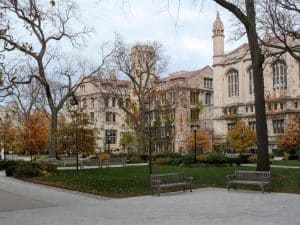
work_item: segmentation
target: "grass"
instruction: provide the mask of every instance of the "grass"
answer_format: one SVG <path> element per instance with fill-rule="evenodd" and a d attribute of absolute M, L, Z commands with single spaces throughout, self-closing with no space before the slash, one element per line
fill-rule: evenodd
<path fill-rule="evenodd" d="M 272 165 L 276 165 L 291 166 L 299 166 L 300 168 L 300 160 L 272 160 L 271 163 L 272 161 Z"/>
<path fill-rule="evenodd" d="M 29 180 L 34 182 L 90 193 L 113 197 L 128 197 L 133 196 L 146 195 L 151 193 L 150 188 L 148 172 L 148 167 L 144 166 L 133 166 L 131 167 L 94 169 L 84 170 L 77 173 L 73 170 L 69 171 L 60 171 L 58 176 L 41 177 Z M 225 188 L 227 184 L 226 179 L 226 175 L 233 174 L 235 169 L 248 170 L 255 170 L 251 167 L 214 167 L 192 168 L 165 166 L 153 166 L 153 173 L 159 173 L 182 172 L 188 176 L 194 177 L 193 184 L 193 188 L 208 187 L 221 187 Z M 272 168 L 272 181 L 270 189 L 273 192 L 281 192 L 296 193 L 300 194 L 300 169 L 294 169 Z M 251 186 L 248 185 L 240 187 L 253 190 L 260 190 L 258 186 Z"/>

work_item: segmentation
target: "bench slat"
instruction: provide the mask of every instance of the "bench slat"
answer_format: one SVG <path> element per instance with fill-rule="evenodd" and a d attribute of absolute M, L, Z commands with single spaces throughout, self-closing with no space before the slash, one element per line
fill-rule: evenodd
<path fill-rule="evenodd" d="M 191 192 L 192 191 L 191 184 L 191 182 L 192 178 L 188 177 L 181 173 L 170 173 L 168 174 L 154 174 L 150 175 L 150 179 L 152 192 L 153 195 L 153 189 L 156 188 L 157 188 L 158 195 L 160 195 L 160 188 L 166 187 L 181 186 L 182 186 L 184 191 L 186 186 L 189 186 Z"/>
<path fill-rule="evenodd" d="M 240 171 L 236 170 L 234 175 L 231 175 L 227 177 L 228 179 L 228 190 L 230 190 L 230 185 L 233 184 L 255 184 L 260 186 L 261 188 L 262 193 L 264 193 L 264 185 L 271 183 L 271 172 L 269 171 Z"/>

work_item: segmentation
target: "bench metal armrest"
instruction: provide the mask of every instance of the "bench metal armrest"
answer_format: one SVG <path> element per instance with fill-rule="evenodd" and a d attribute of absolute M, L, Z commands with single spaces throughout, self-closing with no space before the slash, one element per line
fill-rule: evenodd
<path fill-rule="evenodd" d="M 193 177 L 185 177 L 186 182 L 191 183 L 193 179 Z"/>

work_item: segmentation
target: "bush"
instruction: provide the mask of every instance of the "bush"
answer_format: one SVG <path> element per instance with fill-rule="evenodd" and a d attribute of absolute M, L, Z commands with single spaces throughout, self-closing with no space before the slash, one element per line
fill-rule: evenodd
<path fill-rule="evenodd" d="M 182 163 L 187 166 L 190 166 L 194 161 L 194 155 L 190 153 L 182 155 L 181 160 L 182 158 Z"/>
<path fill-rule="evenodd" d="M 1 160 L 0 163 L 0 171 L 3 170 L 5 170 L 7 165 L 7 161 Z"/>
<path fill-rule="evenodd" d="M 39 163 L 39 167 L 40 167 L 42 171 L 42 175 L 45 176 L 54 175 L 58 174 L 57 166 L 53 164 L 44 162 L 40 162 L 42 163 Z"/>
<path fill-rule="evenodd" d="M 140 157 L 143 162 L 146 162 L 148 159 L 148 155 L 146 154 L 141 154 Z"/>
<path fill-rule="evenodd" d="M 111 157 L 111 155 L 107 153 L 102 153 L 98 155 L 99 160 L 101 161 L 105 161 L 110 159 Z"/>
<path fill-rule="evenodd" d="M 17 167 L 15 171 L 14 176 L 22 178 L 28 178 L 37 177 L 42 175 L 42 170 L 39 165 L 35 163 L 31 164 L 30 162 L 21 162 Z"/>
<path fill-rule="evenodd" d="M 58 173 L 57 168 L 57 166 L 49 163 L 44 162 L 36 163 L 27 162 L 21 161 L 23 162 L 15 161 L 9 161 L 8 163 L 7 161 L 6 174 L 8 176 L 14 176 L 22 178 L 30 178 L 40 176 L 56 175 Z"/>
<path fill-rule="evenodd" d="M 252 154 L 244 153 L 242 155 L 241 153 L 239 157 L 241 162 L 242 163 L 248 163 L 248 159 L 251 155 Z"/>
<path fill-rule="evenodd" d="M 253 155 L 248 157 L 248 162 L 252 163 L 256 163 L 257 161 L 257 155 Z"/>
<path fill-rule="evenodd" d="M 207 155 L 203 154 L 199 155 L 196 157 L 197 161 L 203 163 L 207 163 L 207 159 L 208 159 Z"/>
<path fill-rule="evenodd" d="M 6 176 L 13 176 L 15 173 L 19 165 L 19 161 L 7 161 L 5 165 L 5 168 Z"/>
<path fill-rule="evenodd" d="M 294 155 L 289 155 L 288 158 L 288 160 L 298 160 L 298 155 L 296 154 L 292 154 Z"/>
<path fill-rule="evenodd" d="M 207 162 L 210 164 L 215 164 L 217 165 L 222 164 L 226 164 L 228 162 L 227 157 L 226 157 L 221 153 L 216 152 L 212 152 L 208 154 L 207 157 Z"/>
<path fill-rule="evenodd" d="M 155 160 L 154 163 L 156 165 L 168 165 L 172 162 L 172 158 L 159 158 Z"/>
<path fill-rule="evenodd" d="M 170 165 L 174 166 L 178 166 L 183 163 L 181 158 L 172 158 L 172 162 L 171 160 Z"/>
<path fill-rule="evenodd" d="M 161 153 L 157 155 L 156 154 L 156 158 L 179 158 L 182 156 L 178 153 L 172 152 L 164 152 L 162 153 Z"/>
<path fill-rule="evenodd" d="M 145 162 L 141 159 L 140 155 L 131 155 L 129 158 L 130 163 L 142 163 Z"/>

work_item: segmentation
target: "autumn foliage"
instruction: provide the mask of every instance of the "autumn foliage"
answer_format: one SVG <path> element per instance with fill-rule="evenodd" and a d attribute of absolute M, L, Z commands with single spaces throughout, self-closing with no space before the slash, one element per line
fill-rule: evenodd
<path fill-rule="evenodd" d="M 247 126 L 243 123 L 242 122 L 238 122 L 233 129 L 228 132 L 227 135 L 227 140 L 229 144 L 229 147 L 240 153 L 247 151 L 250 148 L 254 145 L 255 145 L 256 139 L 256 134 L 251 130 L 249 126 Z"/>
<path fill-rule="evenodd" d="M 300 145 L 300 116 L 297 116 L 287 127 L 286 132 L 279 137 L 277 143 L 280 150 L 286 151 L 294 149 L 295 151 Z"/>
<path fill-rule="evenodd" d="M 212 148 L 211 147 L 210 137 L 208 133 L 204 130 L 198 130 L 196 133 L 196 140 L 197 150 L 200 145 L 201 150 L 203 151 L 207 151 Z M 193 151 L 195 147 L 195 139 L 194 132 L 190 132 L 189 136 L 188 137 L 188 149 L 191 151 Z"/>
<path fill-rule="evenodd" d="M 29 153 L 32 157 L 32 155 L 44 150 L 47 148 L 48 141 L 49 127 L 49 121 L 47 117 L 44 112 L 38 111 L 31 115 L 22 119 L 21 126 L 19 131 L 17 144 L 18 148 L 18 152 L 25 153 Z"/>

